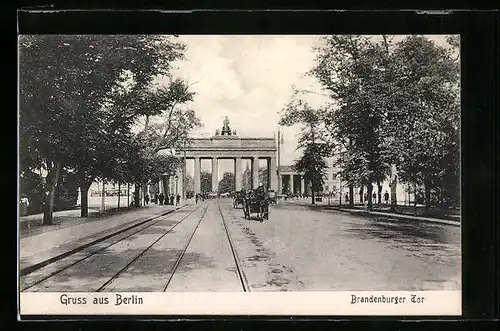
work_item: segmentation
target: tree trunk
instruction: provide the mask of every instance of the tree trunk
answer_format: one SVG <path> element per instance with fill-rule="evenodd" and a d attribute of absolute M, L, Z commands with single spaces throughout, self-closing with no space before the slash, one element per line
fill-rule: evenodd
<path fill-rule="evenodd" d="M 54 169 L 53 167 L 47 176 L 48 182 L 48 191 L 46 194 L 44 208 L 43 225 L 53 225 L 53 219 L 54 199 L 56 188 L 60 173 L 61 167 L 61 163 L 57 162 Z"/>
<path fill-rule="evenodd" d="M 139 207 L 140 205 L 140 185 L 136 183 L 135 186 L 135 192 L 134 205 L 135 207 Z"/>
<path fill-rule="evenodd" d="M 417 213 L 417 186 L 415 182 L 414 184 L 414 214 L 416 217 Z"/>
<path fill-rule="evenodd" d="M 359 192 L 360 200 L 361 204 L 362 203 L 364 202 L 363 198 L 364 188 L 362 185 Z"/>
<path fill-rule="evenodd" d="M 315 202 L 315 192 L 314 179 L 311 179 L 311 196 L 312 202 L 311 202 L 314 206 Z"/>
<path fill-rule="evenodd" d="M 396 193 L 397 187 L 397 169 L 395 164 L 391 164 L 391 179 L 390 183 L 391 195 L 391 205 L 390 209 L 391 211 L 395 211 L 397 204 L 397 191 Z"/>
<path fill-rule="evenodd" d="M 373 195 L 373 187 L 372 183 L 369 183 L 367 186 L 367 198 L 368 202 L 367 206 L 368 210 L 371 210 L 373 206 L 372 202 L 373 200 L 372 193 Z"/>
<path fill-rule="evenodd" d="M 121 183 L 122 182 L 118 181 L 118 197 L 117 208 L 118 212 L 120 210 L 120 206 L 121 192 Z"/>
<path fill-rule="evenodd" d="M 105 185 L 105 181 L 102 182 L 101 200 L 101 205 L 100 212 L 103 213 L 104 213 L 106 208 L 105 207 L 105 200 L 106 196 Z"/>
<path fill-rule="evenodd" d="M 430 185 L 427 181 L 424 186 L 425 192 L 425 213 L 427 214 L 429 211 L 431 202 L 430 199 L 431 192 L 430 191 Z"/>
<path fill-rule="evenodd" d="M 378 204 L 380 205 L 382 200 L 381 198 L 382 190 L 382 186 L 380 182 L 381 181 L 377 182 L 378 189 L 378 193 L 377 198 L 378 196 Z"/>
<path fill-rule="evenodd" d="M 81 197 L 81 217 L 83 218 L 88 217 L 88 192 L 90 185 L 88 185 L 85 183 L 80 183 Z"/>
<path fill-rule="evenodd" d="M 352 184 L 350 184 L 349 187 L 349 206 L 352 207 L 354 206 L 354 188 Z"/>
<path fill-rule="evenodd" d="M 127 183 L 127 208 L 131 207 L 130 206 L 130 183 Z"/>

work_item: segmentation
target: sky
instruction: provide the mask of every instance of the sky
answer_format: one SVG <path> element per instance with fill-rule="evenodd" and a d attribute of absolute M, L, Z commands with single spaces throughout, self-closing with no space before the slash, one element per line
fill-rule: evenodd
<path fill-rule="evenodd" d="M 189 106 L 196 110 L 198 116 L 203 124 L 202 128 L 194 132 L 194 136 L 212 136 L 216 129 L 221 129 L 223 120 L 227 115 L 232 130 L 236 130 L 238 135 L 244 137 L 273 137 L 278 129 L 279 113 L 290 99 L 293 85 L 300 89 L 307 89 L 321 94 L 310 94 L 306 99 L 310 104 L 319 106 L 326 101 L 320 84 L 313 78 L 305 75 L 314 65 L 314 55 L 312 47 L 320 42 L 321 36 L 307 35 L 181 35 L 178 39 L 187 45 L 186 59 L 177 63 L 174 75 L 183 78 L 192 84 L 191 88 L 196 94 L 194 102 Z M 281 165 L 291 165 L 300 155 L 296 149 L 299 126 L 282 128 L 284 139 L 281 160 Z M 444 43 L 444 36 L 431 36 L 438 43 Z"/>
<path fill-rule="evenodd" d="M 201 36 L 194 35 L 178 37 L 187 45 L 186 60 L 178 63 L 178 69 L 173 73 L 187 80 L 192 84 L 191 88 L 196 94 L 195 101 L 191 106 L 195 109 L 204 126 L 195 132 L 195 136 L 212 136 L 216 129 L 221 129 L 223 120 L 227 115 L 232 130 L 236 130 L 238 135 L 244 137 L 274 137 L 278 129 L 279 113 L 292 95 L 292 85 L 307 89 L 320 91 L 321 87 L 314 79 L 305 75 L 314 63 L 314 55 L 311 48 L 321 37 L 309 35 L 301 36 L 239 35 L 207 35 Z M 295 151 L 297 127 L 283 129 L 284 141 L 281 160 L 282 164 L 291 164 L 300 155 Z"/>

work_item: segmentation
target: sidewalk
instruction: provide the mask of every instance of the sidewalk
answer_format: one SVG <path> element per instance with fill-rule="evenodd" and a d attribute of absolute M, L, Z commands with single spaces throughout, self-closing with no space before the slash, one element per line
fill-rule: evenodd
<path fill-rule="evenodd" d="M 422 221 L 443 224 L 455 226 L 460 226 L 461 224 L 460 220 L 451 220 L 435 218 L 409 215 L 397 213 L 374 211 L 369 211 L 365 209 L 355 209 L 332 205 L 328 205 L 323 203 L 312 205 L 309 199 L 298 199 L 294 200 L 287 200 L 285 203 L 298 205 L 327 210 L 334 210 L 338 211 L 351 213 L 355 214 L 373 216 L 381 216 L 394 218 L 408 220 Z"/>
<path fill-rule="evenodd" d="M 121 212 L 117 212 L 99 217 L 78 218 L 80 211 L 66 211 L 56 212 L 57 216 L 64 219 L 59 226 L 41 226 L 42 231 L 35 234 L 22 234 L 19 243 L 19 256 L 21 269 L 40 263 L 46 260 L 55 258 L 59 255 L 64 254 L 81 246 L 87 245 L 95 241 L 103 238 L 118 231 L 126 229 L 154 217 L 170 213 L 184 206 L 172 206 L 168 205 L 162 206 L 151 204 L 150 205 Z M 31 220 L 44 216 L 32 215 L 24 218 L 31 218 Z M 25 219 L 24 222 L 29 221 Z"/>

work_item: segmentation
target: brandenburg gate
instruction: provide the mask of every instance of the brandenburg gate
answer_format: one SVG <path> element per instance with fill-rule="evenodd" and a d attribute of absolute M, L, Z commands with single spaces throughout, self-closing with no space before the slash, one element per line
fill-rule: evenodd
<path fill-rule="evenodd" d="M 178 155 L 182 157 L 184 153 L 185 159 L 194 159 L 194 189 L 195 193 L 201 193 L 201 160 L 206 159 L 210 159 L 212 163 L 212 192 L 217 192 L 219 182 L 218 173 L 218 160 L 223 159 L 229 159 L 234 160 L 234 174 L 235 190 L 238 191 L 242 189 L 242 159 L 250 159 L 252 164 L 251 168 L 252 188 L 257 188 L 259 184 L 259 160 L 263 159 L 267 160 L 267 167 L 268 185 L 267 189 L 276 191 L 278 190 L 276 154 L 277 150 L 275 138 L 255 137 L 238 137 L 235 130 L 231 131 L 227 116 L 223 122 L 222 130 L 216 130 L 215 135 L 207 138 L 192 138 L 190 145 L 185 147 L 183 151 L 178 151 Z M 185 171 L 186 164 L 184 162 L 182 171 Z M 181 185 L 185 185 L 183 179 Z"/>

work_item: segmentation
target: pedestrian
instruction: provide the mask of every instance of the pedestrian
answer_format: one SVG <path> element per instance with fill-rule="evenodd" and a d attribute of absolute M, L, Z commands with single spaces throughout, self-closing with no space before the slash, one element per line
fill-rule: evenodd
<path fill-rule="evenodd" d="M 388 204 L 389 196 L 389 192 L 388 194 L 387 189 L 384 194 L 384 199 L 386 204 Z"/>
<path fill-rule="evenodd" d="M 149 203 L 149 196 L 150 195 L 146 194 L 145 193 L 144 200 L 145 205 L 148 205 Z"/>
<path fill-rule="evenodd" d="M 154 198 L 154 203 L 157 204 L 158 204 L 158 195 L 159 194 L 155 193 Z"/>
<path fill-rule="evenodd" d="M 20 200 L 20 212 L 21 216 L 27 216 L 28 214 L 29 201 L 27 197 L 25 196 L 23 196 Z"/>
<path fill-rule="evenodd" d="M 162 205 L 163 205 L 164 199 L 165 198 L 163 193 L 160 193 L 159 196 L 159 204 Z"/>
<path fill-rule="evenodd" d="M 170 205 L 174 205 L 174 196 L 175 195 L 171 194 L 170 199 Z"/>
<path fill-rule="evenodd" d="M 199 195 L 197 192 L 195 195 L 195 203 L 198 204 Z"/>
<path fill-rule="evenodd" d="M 130 207 L 135 206 L 135 201 L 136 197 L 135 193 L 136 192 L 132 193 L 132 197 L 130 205 Z"/>
<path fill-rule="evenodd" d="M 376 198 L 377 196 L 375 192 L 374 191 L 372 195 L 373 199 L 373 203 L 376 203 Z"/>
<path fill-rule="evenodd" d="M 179 205 L 180 204 L 180 200 L 181 198 L 180 194 L 177 194 L 176 199 L 176 205 Z"/>
<path fill-rule="evenodd" d="M 347 193 L 345 196 L 345 201 L 346 203 L 349 202 L 349 196 Z"/>

